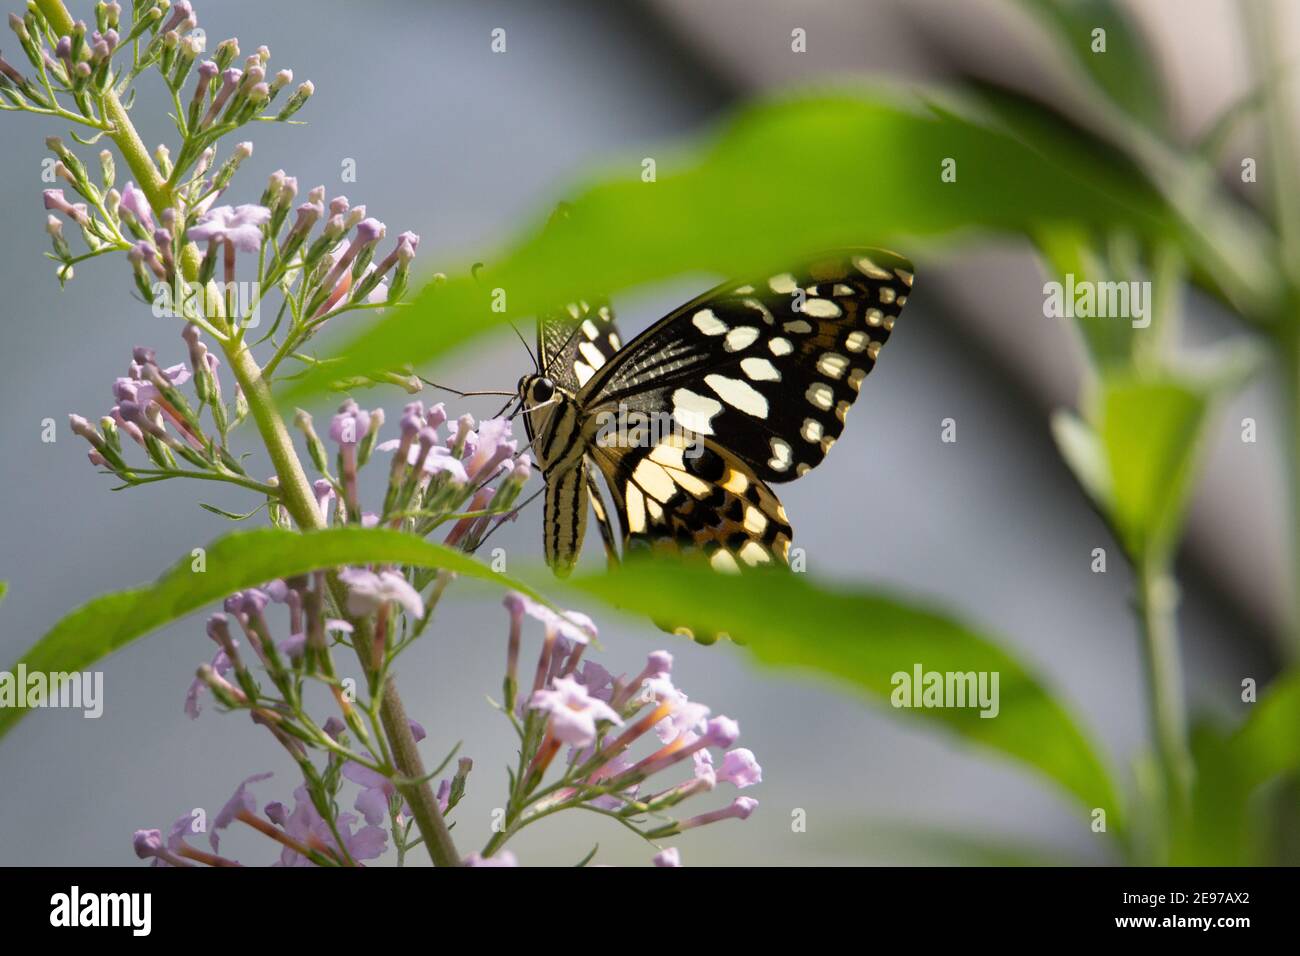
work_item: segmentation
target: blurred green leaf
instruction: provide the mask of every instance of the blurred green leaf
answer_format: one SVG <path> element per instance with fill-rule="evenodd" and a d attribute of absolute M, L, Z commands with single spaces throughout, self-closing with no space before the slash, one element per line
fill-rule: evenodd
<path fill-rule="evenodd" d="M 1215 392 L 1237 382 L 1235 374 L 1203 379 L 1169 374 L 1148 378 L 1128 369 L 1112 367 L 1101 372 L 1086 422 L 1069 413 L 1059 412 L 1053 418 L 1053 433 L 1063 457 L 1086 492 L 1106 518 L 1133 563 L 1151 561 L 1163 567 L 1177 543 L 1195 475 L 1199 448 Z"/>
<path fill-rule="evenodd" d="M 692 627 L 696 633 L 728 632 L 743 639 L 749 652 L 762 664 L 832 677 L 883 701 L 889 701 L 896 672 L 911 674 L 918 663 L 926 672 L 998 672 L 1000 709 L 995 718 L 981 718 L 976 708 L 900 709 L 900 713 L 946 728 L 964 738 L 1014 757 L 1048 777 L 1087 808 L 1104 807 L 1115 831 L 1121 808 L 1106 769 L 1066 708 L 1014 658 L 960 622 L 885 593 L 817 585 L 800 574 L 780 572 L 721 575 L 701 566 L 671 562 L 633 561 L 605 575 L 579 577 L 566 584 L 624 609 Z"/>
<path fill-rule="evenodd" d="M 1193 483 L 1195 458 L 1208 405 L 1205 393 L 1176 381 L 1144 382 L 1124 372 L 1105 373 L 1101 384 L 1099 435 L 1106 456 L 1111 488 L 1110 517 L 1127 552 L 1137 560 L 1145 556 L 1160 562 L 1175 546 Z"/>
<path fill-rule="evenodd" d="M 1094 283 L 1107 280 L 1109 273 L 1095 252 L 1093 239 L 1078 229 L 1064 228 L 1038 236 L 1037 243 L 1047 262 L 1050 281 L 1060 283 L 1065 298 L 1072 282 L 1076 289 L 1081 282 Z M 1109 317 L 1076 317 L 1072 324 L 1078 331 L 1093 364 L 1098 367 L 1125 362 L 1131 358 L 1136 330 L 1129 319 Z"/>
<path fill-rule="evenodd" d="M 1110 0 L 1019 0 L 1020 4 L 1036 16 L 1058 39 L 1107 97 L 1131 115 L 1152 128 L 1162 130 L 1168 128 L 1170 114 L 1165 90 L 1156 66 L 1157 60 L 1147 41 L 1122 5 Z M 1093 30 L 1105 30 L 1105 52 L 1094 52 Z"/>
<path fill-rule="evenodd" d="M 0 581 L 0 602 L 2 602 L 7 594 L 8 587 L 8 583 L 4 581 Z"/>
<path fill-rule="evenodd" d="M 1176 836 L 1173 861 L 1180 865 L 1248 865 L 1260 862 L 1267 851 L 1261 815 L 1252 811 L 1263 785 L 1300 769 L 1300 672 L 1294 671 L 1263 689 L 1247 720 L 1233 733 L 1224 733 L 1208 723 L 1199 726 L 1193 736 L 1192 744 L 1197 773 L 1192 795 L 1192 816 L 1185 831 Z"/>
<path fill-rule="evenodd" d="M 1096 433 L 1090 426 L 1071 411 L 1059 410 L 1052 414 L 1051 427 L 1059 452 L 1087 495 L 1103 513 L 1109 514 L 1112 498 L 1111 477 L 1105 451 Z"/>
<path fill-rule="evenodd" d="M 1279 774 L 1300 768 L 1300 672 L 1293 672 L 1287 676 L 1276 680 L 1262 691 L 1249 719 L 1233 736 L 1233 751 L 1243 765 L 1242 782 L 1248 787 L 1255 787 Z"/>
<path fill-rule="evenodd" d="M 770 100 L 744 109 L 706 146 L 657 154 L 657 182 L 641 182 L 639 159 L 573 190 L 570 217 L 562 229 L 530 229 L 498 254 L 478 256 L 488 265 L 473 279 L 467 269 L 458 277 L 427 287 L 406 307 L 397 309 L 336 349 L 337 362 L 313 367 L 281 389 L 286 403 L 323 391 L 332 381 L 409 363 L 422 364 L 509 319 L 523 318 L 574 299 L 608 293 L 686 273 L 703 271 L 728 276 L 759 275 L 828 248 L 871 243 L 906 251 L 921 243 L 982 231 L 1037 235 L 1065 225 L 1098 226 L 1122 222 L 1145 240 L 1177 235 L 1165 206 L 1128 162 L 1104 152 L 1089 154 L 1058 148 L 1050 136 L 1032 144 L 932 101 L 927 110 L 904 107 L 878 94 L 865 91 Z M 491 310 L 496 288 L 506 292 L 506 311 Z M 955 161 L 956 181 L 941 180 L 944 161 Z"/>
<path fill-rule="evenodd" d="M 149 631 L 227 597 L 235 591 L 264 584 L 275 578 L 344 565 L 376 562 L 442 568 L 516 589 L 544 601 L 531 587 L 495 572 L 463 552 L 425 541 L 409 534 L 383 529 L 338 528 L 301 534 L 277 529 L 230 533 L 216 540 L 206 548 L 204 572 L 192 571 L 192 558 L 186 557 L 151 585 L 101 596 L 63 618 L 19 660 L 30 671 L 56 672 L 81 670 Z M 0 738 L 26 713 L 22 708 L 0 709 Z"/>
<path fill-rule="evenodd" d="M 869 822 L 858 840 L 850 837 L 864 826 L 858 821 L 845 821 L 843 825 L 835 828 L 826 852 L 838 852 L 847 860 L 860 860 L 863 854 L 880 854 L 883 850 L 906 855 L 902 861 L 908 864 L 980 867 L 1037 867 L 1087 865 L 1087 861 L 1076 857 L 1072 852 L 1013 839 L 949 828 L 925 826 L 906 821 Z"/>

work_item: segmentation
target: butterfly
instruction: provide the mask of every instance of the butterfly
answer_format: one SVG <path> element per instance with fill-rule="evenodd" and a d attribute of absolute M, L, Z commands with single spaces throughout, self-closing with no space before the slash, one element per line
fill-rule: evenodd
<path fill-rule="evenodd" d="M 718 571 L 789 562 L 792 524 L 771 485 L 798 479 L 820 463 L 843 431 L 847 414 L 910 295 L 914 269 L 907 259 L 884 250 L 861 248 L 829 253 L 799 268 L 754 280 L 726 282 L 680 307 L 623 345 L 608 301 L 580 301 L 538 318 L 537 371 L 518 380 L 518 397 L 531 447 L 544 479 L 544 552 L 555 573 L 565 577 L 574 567 L 585 536 L 589 508 L 593 512 L 610 562 L 641 548 L 703 553 Z"/>

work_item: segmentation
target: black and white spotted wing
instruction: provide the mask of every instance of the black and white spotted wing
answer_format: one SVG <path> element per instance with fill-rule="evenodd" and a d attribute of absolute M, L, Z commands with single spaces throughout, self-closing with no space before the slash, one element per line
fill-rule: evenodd
<path fill-rule="evenodd" d="M 758 280 L 724 284 L 683 306 L 640 335 L 592 377 L 576 396 L 587 416 L 616 413 L 620 407 L 646 413 L 669 412 L 679 427 L 711 438 L 746 463 L 763 481 L 792 481 L 820 463 L 843 430 L 846 415 L 906 303 L 912 283 L 912 263 L 890 252 L 853 249 L 812 263 L 804 269 Z"/>
<path fill-rule="evenodd" d="M 611 354 L 599 347 L 615 343 L 601 322 L 612 324 L 612 314 L 578 305 L 565 316 L 544 319 L 539 335 L 547 375 L 526 377 L 519 386 L 527 407 L 542 409 L 526 416 L 547 479 L 547 558 L 560 574 L 572 567 L 581 544 L 582 517 L 571 513 L 592 501 L 611 557 L 614 544 L 593 474 L 599 471 L 609 488 L 626 549 L 642 546 L 703 551 L 719 569 L 787 562 L 793 530 L 769 482 L 793 481 L 821 462 L 843 429 L 847 413 L 910 295 L 913 268 L 907 260 L 882 250 L 854 249 L 826 255 L 804 267 L 755 280 L 726 283 L 684 305 Z M 627 430 L 609 441 L 610 421 L 654 422 L 648 431 Z M 565 343 L 550 324 L 572 336 L 590 347 Z"/>
<path fill-rule="evenodd" d="M 622 345 L 611 307 L 604 301 L 593 303 L 579 301 L 568 305 L 562 310 L 540 316 L 538 323 L 538 357 L 543 373 L 560 388 L 575 393 L 618 352 Z"/>

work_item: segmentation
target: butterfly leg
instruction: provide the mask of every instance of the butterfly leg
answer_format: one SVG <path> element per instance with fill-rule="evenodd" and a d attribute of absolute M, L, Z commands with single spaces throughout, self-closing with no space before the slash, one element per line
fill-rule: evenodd
<path fill-rule="evenodd" d="M 607 565 L 612 568 L 617 566 L 620 562 L 619 555 L 616 547 L 614 534 L 599 485 L 594 476 L 592 468 L 588 467 L 586 477 L 588 491 L 596 518 L 607 557 Z"/>

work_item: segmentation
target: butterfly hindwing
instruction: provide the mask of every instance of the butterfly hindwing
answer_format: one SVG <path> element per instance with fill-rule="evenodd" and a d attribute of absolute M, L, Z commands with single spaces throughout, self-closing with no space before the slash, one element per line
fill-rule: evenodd
<path fill-rule="evenodd" d="M 625 553 L 642 548 L 704 553 L 718 570 L 735 570 L 741 565 L 756 566 L 787 562 L 792 532 L 784 509 L 769 487 L 740 459 L 712 439 L 675 433 L 661 436 L 654 444 L 632 446 L 595 446 L 590 455 L 609 485 L 623 533 Z"/>
<path fill-rule="evenodd" d="M 748 466 L 757 478 L 770 482 L 792 481 L 820 463 L 843 430 L 845 417 L 910 294 L 913 267 L 906 259 L 881 250 L 855 249 L 826 256 L 805 267 L 758 280 L 727 283 L 683 306 L 642 333 L 593 374 L 577 394 L 586 416 L 622 414 L 632 410 L 646 415 L 669 413 L 680 428 L 710 438 Z"/>

